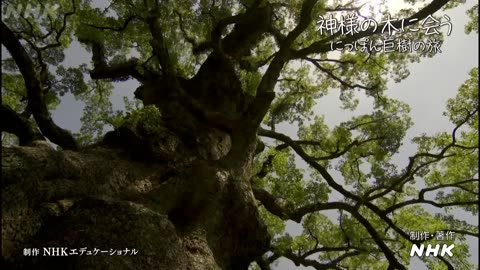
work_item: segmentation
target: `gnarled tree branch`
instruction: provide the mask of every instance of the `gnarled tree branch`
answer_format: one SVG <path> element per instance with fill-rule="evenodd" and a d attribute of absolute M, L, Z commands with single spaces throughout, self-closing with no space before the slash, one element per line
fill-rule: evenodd
<path fill-rule="evenodd" d="M 33 62 L 13 32 L 1 21 L 0 27 L 1 31 L 1 42 L 7 49 L 15 61 L 24 79 L 27 92 L 28 108 L 33 115 L 43 135 L 47 137 L 49 140 L 65 149 L 77 149 L 78 147 L 76 142 L 70 132 L 57 126 L 52 119 L 49 112 L 44 99 L 43 92 L 40 81 L 35 70 Z"/>
<path fill-rule="evenodd" d="M 274 88 L 281 71 L 287 61 L 291 58 L 290 54 L 292 45 L 299 35 L 304 32 L 312 20 L 312 10 L 314 6 L 319 0 L 305 0 L 302 5 L 300 17 L 299 21 L 295 28 L 281 41 L 279 50 L 271 62 L 261 80 L 256 92 L 256 96 L 247 113 L 249 118 L 252 120 L 255 125 L 259 124 L 268 110 L 271 103 L 275 97 Z"/>
<path fill-rule="evenodd" d="M 261 201 L 267 210 L 285 220 L 290 219 L 300 223 L 302 218 L 307 214 L 314 212 L 325 210 L 334 210 L 332 209 L 344 210 L 348 212 L 357 220 L 362 224 L 369 233 L 372 238 L 384 253 L 390 264 L 391 269 L 406 269 L 397 259 L 392 251 L 385 243 L 371 223 L 360 213 L 358 212 L 358 208 L 343 202 L 314 203 L 294 210 L 289 210 L 275 202 L 275 197 L 264 190 L 254 189 L 253 191 L 256 198 Z M 284 256 L 289 254 L 281 254 Z M 290 257 L 286 257 L 291 259 Z"/>
<path fill-rule="evenodd" d="M 266 130 L 262 128 L 258 128 L 258 135 L 268 137 L 279 140 L 285 143 L 291 147 L 304 161 L 318 171 L 330 186 L 339 192 L 346 197 L 358 201 L 364 201 L 360 197 L 350 192 L 345 189 L 333 179 L 333 178 L 323 166 L 317 162 L 314 158 L 310 156 L 304 151 L 302 147 L 289 137 L 283 134 L 272 131 Z"/>
<path fill-rule="evenodd" d="M 20 145 L 26 145 L 31 142 L 35 140 L 45 140 L 45 138 L 37 131 L 33 129 L 28 120 L 23 117 L 8 106 L 1 103 L 0 111 L 0 115 L 2 120 L 0 128 L 2 132 L 3 131 L 14 134 L 18 137 Z"/>
<path fill-rule="evenodd" d="M 115 64 L 108 64 L 106 59 L 104 46 L 101 42 L 91 39 L 85 38 L 78 41 L 91 45 L 92 51 L 92 58 L 94 69 L 90 71 L 90 75 L 92 79 L 124 80 L 130 76 L 136 79 L 141 82 L 146 82 L 149 78 L 155 76 L 154 72 L 149 70 L 145 68 L 145 63 L 140 63 L 138 59 L 134 58 L 128 60 L 124 62 Z M 147 74 L 143 74 L 139 72 L 139 69 L 143 69 Z"/>

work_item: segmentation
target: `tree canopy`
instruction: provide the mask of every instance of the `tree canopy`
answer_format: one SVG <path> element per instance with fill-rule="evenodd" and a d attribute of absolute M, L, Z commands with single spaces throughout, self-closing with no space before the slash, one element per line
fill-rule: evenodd
<path fill-rule="evenodd" d="M 378 43 L 392 38 L 389 28 L 395 28 L 394 41 L 407 40 L 433 45 L 422 23 L 448 21 L 440 12 L 459 6 L 462 1 L 435 0 L 429 1 L 406 0 L 403 8 L 395 14 L 388 9 L 388 1 L 376 1 L 370 12 L 356 1 L 278 0 L 182 0 L 176 1 L 132 0 L 90 1 L 86 0 L 34 1 L 13 0 L 1 2 L 17 11 L 3 17 L 1 24 L 2 45 L 9 53 L 2 58 L 2 146 L 27 145 L 35 140 L 47 139 L 63 150 L 78 151 L 100 142 L 108 131 L 142 119 L 146 129 L 154 131 L 163 112 L 150 105 L 174 99 L 203 120 L 222 130 L 234 130 L 241 122 L 254 131 L 263 142 L 254 159 L 249 181 L 261 215 L 272 238 L 267 252 L 249 265 L 253 269 L 269 269 L 282 256 L 297 264 L 318 269 L 407 269 L 411 259 L 409 250 L 413 244 L 455 243 L 454 257 L 421 257 L 429 269 L 473 269 L 468 260 L 467 236 L 478 237 L 478 227 L 461 220 L 454 212 L 460 209 L 478 216 L 478 67 L 472 68 L 469 79 L 459 87 L 457 95 L 449 100 L 444 115 L 454 124 L 454 129 L 432 135 L 421 134 L 412 140 L 418 150 L 402 168 L 393 161 L 414 121 L 409 115 L 409 105 L 388 96 L 387 84 L 391 79 L 399 83 L 409 76 L 409 65 L 436 55 L 435 49 L 384 52 L 375 48 L 348 50 L 346 44 L 360 43 L 367 38 Z M 359 103 L 358 92 L 362 91 L 373 103 L 372 113 L 359 115 L 336 126 L 328 126 L 320 111 L 315 108 L 316 102 L 333 91 L 339 91 L 343 109 L 354 111 Z M 50 112 L 56 108 L 66 93 L 85 103 L 80 132 L 73 134 L 54 123 Z M 114 110 L 110 99 L 116 82 L 136 80 L 140 85 L 135 91 L 136 100 L 125 99 L 125 110 Z M 78 41 L 93 57 L 77 67 L 64 63 L 66 49 Z M 411 231 L 453 231 L 457 238 L 443 241 L 411 239 Z M 321 24 L 353 17 L 363 22 L 364 29 L 347 33 L 348 25 L 338 26 L 331 32 Z M 478 3 L 468 11 L 471 21 L 464 27 L 467 33 L 478 33 Z M 302 224 L 303 232 L 296 237 L 285 231 L 288 219 Z M 279 126 L 286 123 L 298 129 L 296 138 L 285 135 Z M 18 12 L 28 5 L 37 6 L 37 13 Z M 440 42 L 448 37 L 441 31 L 434 36 Z M 433 213 L 425 209 L 425 204 L 441 210 Z M 325 214 L 329 209 L 335 212 L 335 216 Z M 221 71 L 212 71 L 215 66 L 223 67 Z M 392 22 L 383 21 L 391 14 Z M 442 29 L 449 30 L 445 22 Z M 173 119 L 186 122 L 190 119 Z M 184 132 L 196 132 L 193 128 Z"/>

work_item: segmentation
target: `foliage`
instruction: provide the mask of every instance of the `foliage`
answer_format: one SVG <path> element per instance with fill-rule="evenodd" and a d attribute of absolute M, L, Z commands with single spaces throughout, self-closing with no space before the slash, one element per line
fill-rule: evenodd
<path fill-rule="evenodd" d="M 152 36 L 162 35 L 172 68 L 179 77 L 192 79 L 215 46 L 204 50 L 198 49 L 215 35 L 213 30 L 224 19 L 248 12 L 251 5 L 258 4 L 257 9 L 271 4 L 274 11 L 274 19 L 268 32 L 262 34 L 252 50 L 235 63 L 235 71 L 241 82 L 243 92 L 251 96 L 261 96 L 261 89 L 271 77 L 276 96 L 267 109 L 258 136 L 269 138 L 266 149 L 255 158 L 256 173 L 251 182 L 254 189 L 266 191 L 273 200 L 264 202 L 258 195 L 260 213 L 273 238 L 269 251 L 257 260 L 258 265 L 274 263 L 280 257 L 288 258 L 298 265 L 311 266 L 318 269 L 383 269 L 409 266 L 409 249 L 415 242 L 408 237 L 411 231 L 451 230 L 456 232 L 454 257 L 443 259 L 423 258 L 429 269 L 470 269 L 466 236 L 478 237 L 478 228 L 459 219 L 453 212 L 459 209 L 478 216 L 478 67 L 471 70 L 469 79 L 460 87 L 456 96 L 447 102 L 445 115 L 454 125 L 453 131 L 415 137 L 411 142 L 417 145 L 417 152 L 404 168 L 398 168 L 393 159 L 404 142 L 407 131 L 413 124 L 408 104 L 387 97 L 387 83 L 392 80 L 397 84 L 409 76 L 408 65 L 436 55 L 435 51 L 402 53 L 398 52 L 338 51 L 328 48 L 330 43 L 349 39 L 337 34 L 320 33 L 315 21 L 318 16 L 339 18 L 360 10 L 355 1 L 319 1 L 281 0 L 277 1 L 229 0 L 132 1 L 120 0 L 98 3 L 86 0 L 34 1 L 43 5 L 60 5 L 56 18 L 43 13 L 36 17 L 22 15 L 5 18 L 3 22 L 15 33 L 34 64 L 43 91 L 42 100 L 50 111 L 55 109 L 65 94 L 72 95 L 85 104 L 80 132 L 74 136 L 82 147 L 99 141 L 109 128 L 117 128 L 126 123 L 143 123 L 146 130 L 154 132 L 160 125 L 161 113 L 156 106 L 142 106 L 136 101 L 125 99 L 125 111 L 114 111 L 110 99 L 116 82 L 147 77 L 153 74 L 167 74 L 152 44 Z M 9 54 L 2 61 L 2 103 L 20 113 L 27 109 L 27 82 Z M 355 111 L 360 101 L 358 91 L 362 91 L 374 103 L 371 113 L 358 115 L 334 127 L 328 126 L 324 118 L 315 108 L 317 101 L 333 91 L 338 91 L 344 110 Z M 64 61 L 66 49 L 79 42 L 92 56 L 92 62 L 73 66 Z M 126 76 L 95 78 L 95 71 L 106 66 L 99 66 L 100 60 L 106 61 L 110 67 L 120 67 L 126 63 L 138 63 Z M 423 31 L 404 31 L 395 34 L 395 38 L 428 42 L 430 37 Z M 478 3 L 466 12 L 472 20 L 464 27 L 467 33 L 478 32 Z M 423 1 L 406 1 L 408 5 L 394 17 L 406 18 L 415 14 Z M 276 131 L 276 127 L 286 123 L 298 127 L 297 138 L 293 139 Z M 286 220 L 292 220 L 302 225 L 303 232 L 295 237 L 287 233 Z M 147 22 L 152 16 L 161 18 L 162 33 L 155 33 Z M 314 16 L 302 30 L 301 23 L 305 18 L 304 7 L 309 3 L 313 3 L 309 11 Z M 282 59 L 278 76 L 265 77 L 277 59 Z M 388 9 L 379 9 L 387 3 L 379 3 L 373 15 L 378 21 L 388 13 Z M 375 41 L 389 38 L 387 34 L 375 32 L 367 37 Z M 2 144 L 15 144 L 14 137 L 2 132 Z M 220 33 L 221 39 L 234 31 L 232 23 Z M 28 4 L 26 0 L 7 1 L 12 6 Z M 443 9 L 454 8 L 461 1 L 450 1 Z M 441 33 L 435 36 L 440 43 L 446 37 Z M 29 114 L 31 125 L 37 130 L 37 124 Z M 435 212 L 427 211 L 425 205 L 436 208 Z M 443 20 L 435 12 L 434 19 Z M 426 241 L 435 245 L 436 239 Z M 96 51 L 97 44 L 104 46 Z"/>

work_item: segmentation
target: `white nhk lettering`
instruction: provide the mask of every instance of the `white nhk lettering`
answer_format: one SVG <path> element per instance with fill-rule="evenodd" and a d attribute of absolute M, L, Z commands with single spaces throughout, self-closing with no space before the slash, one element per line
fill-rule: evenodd
<path fill-rule="evenodd" d="M 425 247 L 424 243 L 419 246 L 418 247 L 415 243 L 412 247 L 410 254 L 410 257 L 417 256 L 428 256 L 426 257 L 433 255 L 434 257 L 438 257 L 438 254 L 440 250 L 440 244 L 433 246 L 430 244 L 427 245 L 427 249 L 424 253 Z M 445 244 L 443 244 L 442 247 L 440 254 L 443 258 L 447 253 L 451 258 L 453 255 L 451 251 L 455 246 L 456 245 L 452 244 L 448 246 Z"/>
<path fill-rule="evenodd" d="M 69 256 L 67 252 L 68 247 L 49 247 L 45 248 L 44 246 L 43 251 L 43 256 Z"/>
<path fill-rule="evenodd" d="M 60 7 L 58 4 L 52 5 L 42 5 L 38 4 L 34 7 L 28 3 L 24 8 L 22 4 L 17 5 L 16 7 L 12 5 L 5 5 L 2 9 L 2 16 L 6 19 L 13 15 L 17 17 L 22 16 L 26 18 L 30 17 L 30 16 L 37 19 L 41 17 L 41 15 L 45 14 L 51 18 L 55 18 L 56 14 L 56 10 Z"/>

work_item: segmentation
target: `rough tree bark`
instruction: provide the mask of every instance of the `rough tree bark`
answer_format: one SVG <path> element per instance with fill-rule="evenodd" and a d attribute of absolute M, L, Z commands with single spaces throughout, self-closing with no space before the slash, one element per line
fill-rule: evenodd
<path fill-rule="evenodd" d="M 256 151 L 256 129 L 259 125 L 240 115 L 245 113 L 252 98 L 243 93 L 239 79 L 234 70 L 232 56 L 237 52 L 232 45 L 228 55 L 220 49 L 214 49 L 195 77 L 189 79 L 179 78 L 172 72 L 157 17 L 149 20 L 153 37 L 152 47 L 162 65 L 163 74 L 147 79 L 135 93 L 147 105 L 156 105 L 162 115 L 155 130 L 148 130 L 142 121 L 127 122 L 121 127 L 107 134 L 101 143 L 79 150 L 56 151 L 44 141 L 34 141 L 26 146 L 2 148 L 2 204 L 3 241 L 2 252 L 9 267 L 21 269 L 48 269 L 59 266 L 66 269 L 246 269 L 252 260 L 267 251 L 270 239 L 265 226 L 260 218 L 250 184 L 250 167 Z M 135 256 L 69 256 L 64 258 L 23 256 L 23 248 L 50 247 L 88 248 L 104 250 L 134 248 L 140 253 Z M 120 68 L 107 65 L 102 54 L 102 45 L 94 41 L 84 40 L 92 45 L 94 66 L 91 76 L 122 76 Z"/>
<path fill-rule="evenodd" d="M 234 121 L 225 125 L 200 116 L 194 105 L 185 102 L 184 96 L 170 90 L 176 86 L 169 78 L 158 78 L 137 90 L 145 105 L 156 104 L 162 115 L 159 126 L 154 131 L 146 129 L 142 122 L 128 122 L 118 129 L 107 134 L 102 142 L 79 151 L 56 151 L 45 142 L 35 141 L 29 146 L 2 148 L 3 195 L 2 220 L 2 252 L 11 267 L 27 269 L 48 269 L 60 265 L 68 269 L 246 269 L 252 260 L 266 251 L 269 243 L 269 237 L 265 226 L 260 219 L 249 182 L 250 167 L 256 150 L 256 129 L 247 121 Z M 223 115 L 233 115 L 244 110 L 248 99 L 242 92 L 230 61 L 222 56 L 211 54 L 197 75 L 190 80 L 183 80 L 182 89 L 208 110 L 214 108 Z M 134 248 L 140 252 L 135 256 L 70 256 L 59 259 L 51 257 L 23 257 L 22 248 L 49 247 L 87 248 L 104 250 Z"/>
<path fill-rule="evenodd" d="M 69 269 L 244 269 L 252 259 L 265 251 L 269 240 L 264 226 L 259 218 L 252 193 L 246 177 L 253 146 L 246 154 L 245 160 L 222 163 L 219 158 L 227 152 L 229 143 L 220 143 L 221 135 L 208 142 L 201 141 L 202 151 L 195 152 L 182 144 L 174 134 L 165 129 L 164 142 L 170 142 L 156 152 L 156 156 L 138 161 L 132 158 L 123 150 L 98 146 L 78 152 L 68 151 L 56 151 L 47 144 L 38 142 L 28 147 L 3 148 L 2 168 L 3 172 L 2 241 L 2 251 L 10 266 L 26 269 L 49 269 L 56 265 Z M 56 246 L 75 248 L 98 248 L 103 250 L 133 248 L 140 252 L 137 256 L 114 257 L 108 256 L 85 257 L 71 256 L 63 258 L 40 257 L 30 260 L 21 254 L 24 247 L 41 247 Z"/>

